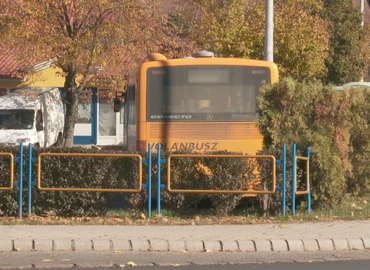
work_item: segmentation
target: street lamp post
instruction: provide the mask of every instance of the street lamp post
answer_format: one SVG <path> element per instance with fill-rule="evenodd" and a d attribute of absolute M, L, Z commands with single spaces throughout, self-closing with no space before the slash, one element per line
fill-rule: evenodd
<path fill-rule="evenodd" d="M 364 24 L 364 0 L 361 0 L 360 5 L 360 10 L 362 18 L 361 25 L 363 28 Z"/>
<path fill-rule="evenodd" d="M 273 62 L 273 27 L 274 29 L 273 20 L 273 0 L 266 0 L 266 11 L 265 20 L 266 24 L 265 35 L 265 52 L 264 56 L 265 60 Z"/>
<path fill-rule="evenodd" d="M 361 27 L 363 30 L 364 24 L 364 0 L 360 0 L 360 4 L 361 20 Z M 363 71 L 360 79 L 360 82 L 363 82 L 364 78 L 363 73 Z"/>

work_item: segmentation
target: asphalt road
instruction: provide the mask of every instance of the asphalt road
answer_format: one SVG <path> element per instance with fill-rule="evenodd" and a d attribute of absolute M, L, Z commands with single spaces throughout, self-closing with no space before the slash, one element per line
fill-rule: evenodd
<path fill-rule="evenodd" d="M 73 268 L 77 269 L 82 268 L 128 268 L 131 266 L 140 267 L 148 267 L 152 269 L 157 266 L 171 266 L 175 267 L 197 265 L 209 265 L 213 266 L 222 265 L 228 266 L 233 265 L 256 264 L 277 264 L 286 263 L 290 264 L 320 262 L 335 262 L 348 264 L 355 260 L 357 261 L 370 259 L 370 252 L 366 250 L 361 251 L 333 252 L 292 252 L 288 253 L 276 252 L 265 252 L 259 253 L 253 252 L 187 252 L 124 252 L 120 253 L 116 252 L 90 252 L 85 251 L 65 252 L 8 252 L 0 253 L 0 269 L 18 269 L 37 268 L 48 269 Z M 343 268 L 354 270 L 358 268 Z M 366 269 L 370 268 L 369 264 Z"/>
<path fill-rule="evenodd" d="M 146 270 L 242 270 L 246 269 L 261 270 L 294 270 L 298 269 L 303 270 L 321 269 L 332 270 L 346 270 L 350 269 L 355 270 L 365 270 L 369 269 L 370 261 L 366 260 L 359 260 L 355 261 L 350 261 L 342 262 L 338 261 L 332 262 L 319 262 L 297 263 L 286 263 L 264 264 L 251 264 L 229 265 L 199 265 L 177 266 L 163 266 L 135 267 L 135 269 Z M 106 267 L 86 268 L 77 268 L 72 269 L 91 270 L 105 270 L 112 269 L 111 267 L 107 268 Z M 57 270 L 71 270 L 71 268 L 60 268 Z M 56 268 L 44 268 L 44 270 L 50 270 Z M 20 270 L 18 269 L 8 269 L 11 270 Z M 115 269 L 123 269 L 121 268 L 112 268 Z"/>
<path fill-rule="evenodd" d="M 286 263 L 264 264 L 252 264 L 230 265 L 207 265 L 205 266 L 193 265 L 181 267 L 170 266 L 170 267 L 141 267 L 138 269 L 145 270 L 243 270 L 247 269 L 262 270 L 311 270 L 315 269 L 338 270 L 368 270 L 370 265 L 370 261 L 366 260 L 361 260 L 357 261 L 350 261 L 342 262 L 344 261 L 326 262 L 319 262 L 297 263 Z"/>

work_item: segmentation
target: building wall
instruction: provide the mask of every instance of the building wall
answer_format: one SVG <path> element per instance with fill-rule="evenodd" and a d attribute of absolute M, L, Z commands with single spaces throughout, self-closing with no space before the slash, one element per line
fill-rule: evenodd
<path fill-rule="evenodd" d="M 33 76 L 27 76 L 25 80 L 11 79 L 7 80 L 3 78 L 0 82 L 0 88 L 10 88 L 35 87 L 57 87 L 62 88 L 64 85 L 65 78 L 57 74 L 60 72 L 60 69 L 50 67 L 32 75 Z"/>

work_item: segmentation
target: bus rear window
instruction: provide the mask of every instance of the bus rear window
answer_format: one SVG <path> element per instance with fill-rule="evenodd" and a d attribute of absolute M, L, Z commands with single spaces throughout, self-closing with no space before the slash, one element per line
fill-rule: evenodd
<path fill-rule="evenodd" d="M 235 66 L 216 66 L 182 66 L 150 68 L 147 71 L 147 121 L 154 121 L 239 121 L 252 120 L 258 115 L 257 98 L 260 87 L 265 83 L 271 83 L 269 68 L 265 67 Z"/>

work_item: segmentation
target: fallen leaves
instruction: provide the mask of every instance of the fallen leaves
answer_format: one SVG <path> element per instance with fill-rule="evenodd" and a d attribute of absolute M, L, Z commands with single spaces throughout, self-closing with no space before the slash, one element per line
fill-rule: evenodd
<path fill-rule="evenodd" d="M 127 264 L 127 266 L 136 266 L 136 265 L 133 261 L 129 261 Z"/>
<path fill-rule="evenodd" d="M 288 228 L 290 227 L 284 224 L 282 224 L 273 226 L 275 228 Z"/>

